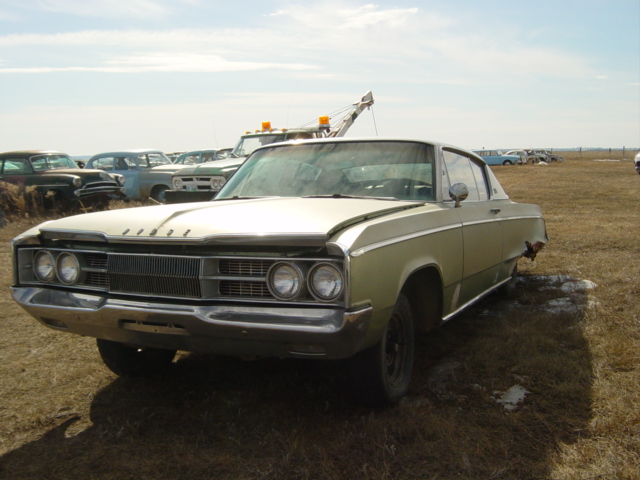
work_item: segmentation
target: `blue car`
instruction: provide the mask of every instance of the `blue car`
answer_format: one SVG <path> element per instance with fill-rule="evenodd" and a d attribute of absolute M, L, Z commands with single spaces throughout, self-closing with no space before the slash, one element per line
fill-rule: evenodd
<path fill-rule="evenodd" d="M 474 150 L 473 152 L 482 157 L 485 162 L 489 165 L 513 165 L 520 162 L 520 155 L 507 155 L 499 150 Z"/>

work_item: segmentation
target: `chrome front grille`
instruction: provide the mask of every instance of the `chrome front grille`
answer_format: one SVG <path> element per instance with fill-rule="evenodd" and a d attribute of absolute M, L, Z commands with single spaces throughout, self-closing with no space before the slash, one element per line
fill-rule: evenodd
<path fill-rule="evenodd" d="M 216 256 L 212 255 L 190 256 L 157 255 L 53 248 L 46 249 L 56 259 L 64 252 L 73 253 L 78 259 L 82 271 L 77 284 L 65 285 L 57 277 L 47 284 L 61 288 L 67 288 L 164 299 L 185 299 L 209 301 L 221 300 L 278 302 L 270 292 L 267 282 L 268 272 L 272 265 L 285 259 L 270 257 Z M 20 263 L 25 266 L 20 271 L 20 282 L 28 284 L 43 284 L 35 275 L 33 264 L 36 253 L 44 249 L 40 247 L 19 249 Z M 291 261 L 302 265 L 304 271 L 310 271 L 314 263 L 321 262 L 341 263 L 338 259 L 318 258 L 304 258 Z M 318 303 L 308 291 L 306 296 L 298 298 L 296 302 Z"/>
<path fill-rule="evenodd" d="M 265 282 L 239 281 L 222 280 L 219 285 L 220 295 L 234 297 L 250 297 L 273 298 Z"/>
<path fill-rule="evenodd" d="M 110 254 L 108 258 L 108 274 L 110 291 L 122 293 L 135 293 L 192 298 L 200 298 L 202 294 L 199 281 L 200 259 L 196 257 L 173 257 L 145 255 Z"/>
<path fill-rule="evenodd" d="M 271 260 L 239 259 L 221 259 L 219 263 L 219 270 L 221 274 L 230 275 L 255 276 L 266 276 L 268 269 L 275 262 Z"/>
<path fill-rule="evenodd" d="M 106 254 L 93 254 L 87 253 L 84 257 L 88 267 L 98 269 L 106 269 L 108 261 Z"/>

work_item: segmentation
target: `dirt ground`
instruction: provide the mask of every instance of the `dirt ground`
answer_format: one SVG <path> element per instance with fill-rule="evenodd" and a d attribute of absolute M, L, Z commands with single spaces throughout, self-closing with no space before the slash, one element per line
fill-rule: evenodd
<path fill-rule="evenodd" d="M 421 337 L 410 392 L 399 406 L 389 409 L 369 409 L 352 404 L 345 396 L 340 362 L 249 360 L 181 353 L 166 375 L 142 380 L 117 378 L 100 362 L 94 340 L 49 330 L 24 313 L 11 298 L 10 239 L 35 222 L 22 220 L 0 228 L 0 253 L 4 266 L 0 306 L 4 331 L 0 339 L 0 478 L 7 479 L 361 479 L 640 479 L 640 357 L 640 261 L 637 254 L 640 179 L 628 158 L 574 156 L 563 163 L 544 166 L 495 167 L 494 171 L 513 200 L 541 204 L 551 240 L 534 262 L 523 259 L 514 300 L 492 295 L 432 333 Z"/>

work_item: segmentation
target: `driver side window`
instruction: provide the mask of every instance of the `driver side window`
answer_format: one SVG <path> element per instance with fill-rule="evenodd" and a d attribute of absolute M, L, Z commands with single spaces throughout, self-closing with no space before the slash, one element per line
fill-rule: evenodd
<path fill-rule="evenodd" d="M 449 191 L 448 193 L 449 186 L 459 182 L 463 183 L 467 186 L 469 193 L 467 201 L 485 201 L 489 199 L 487 184 L 484 172 L 483 166 L 474 162 L 472 158 L 462 153 L 448 150 L 444 150 L 443 153 L 446 172 L 442 173 L 446 176 L 443 180 L 443 196 L 445 201 L 450 201 Z"/>

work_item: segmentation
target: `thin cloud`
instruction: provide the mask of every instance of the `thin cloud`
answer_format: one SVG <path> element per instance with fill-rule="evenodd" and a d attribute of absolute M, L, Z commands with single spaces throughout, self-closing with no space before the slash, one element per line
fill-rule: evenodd
<path fill-rule="evenodd" d="M 155 53 L 147 55 L 134 55 L 116 58 L 106 62 L 107 66 L 85 67 L 80 66 L 54 67 L 6 68 L 0 68 L 0 73 L 42 73 L 65 72 L 91 72 L 114 73 L 177 72 L 207 73 L 218 72 L 236 72 L 275 69 L 301 71 L 318 69 L 319 67 L 307 64 L 291 63 L 249 62 L 238 62 L 228 61 L 221 57 L 214 55 L 199 55 L 193 54 L 179 55 Z"/>
<path fill-rule="evenodd" d="M 16 34 L 0 36 L 0 50 L 5 65 L 1 73 L 43 73 L 59 71 L 98 71 L 124 73 L 136 71 L 187 72 L 243 71 L 270 68 L 286 69 L 293 72 L 343 77 L 372 68 L 385 73 L 377 75 L 382 80 L 403 77 L 409 81 L 456 84 L 498 82 L 535 77 L 582 78 L 595 75 L 586 58 L 571 53 L 536 45 L 533 40 L 528 41 L 518 38 L 518 31 L 505 32 L 498 45 L 493 33 L 461 29 L 454 19 L 416 8 L 381 8 L 372 4 L 356 7 L 323 4 L 319 6 L 290 6 L 267 16 L 262 28 L 178 29 L 163 31 L 128 30 L 82 31 L 57 34 Z M 42 5 L 81 12 L 86 8 L 81 0 L 40 0 Z M 159 1 L 137 0 L 130 6 L 137 11 L 149 10 L 164 11 Z M 47 56 L 49 49 L 63 49 L 72 47 L 69 65 L 50 65 L 51 58 L 63 58 L 63 50 Z M 109 7 L 114 1 L 100 0 L 98 5 L 116 10 L 124 7 Z M 256 49 L 256 45 L 269 45 L 268 49 Z M 497 79 L 494 71 L 501 71 Z"/>
<path fill-rule="evenodd" d="M 119 18 L 126 17 L 138 18 L 157 17 L 163 17 L 168 15 L 172 11 L 160 2 L 151 0 L 130 0 L 124 1 L 102 0 L 36 0 L 35 7 L 42 10 L 85 17 Z"/>

